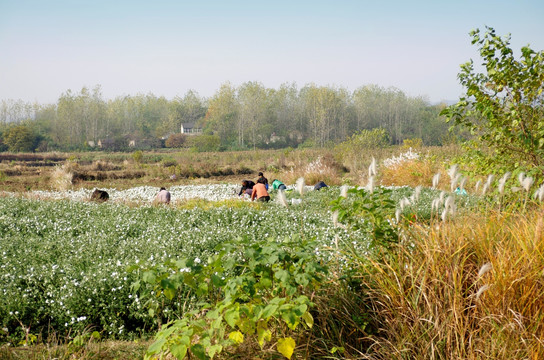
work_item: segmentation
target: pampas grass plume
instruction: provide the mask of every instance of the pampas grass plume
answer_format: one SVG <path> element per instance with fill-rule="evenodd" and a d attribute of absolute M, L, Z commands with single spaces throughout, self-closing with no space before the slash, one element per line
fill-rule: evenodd
<path fill-rule="evenodd" d="M 348 192 L 348 187 L 347 185 L 343 185 L 342 187 L 341 185 L 340 192 L 341 192 L 340 195 L 341 196 L 345 198 L 347 198 Z"/>
<path fill-rule="evenodd" d="M 478 190 L 482 182 L 483 181 L 479 180 L 476 183 L 474 188 L 474 192 L 478 192 Z"/>
<path fill-rule="evenodd" d="M 522 187 L 524 188 L 526 192 L 530 192 L 529 191 L 531 187 L 534 182 L 534 180 L 533 178 L 528 176 L 527 178 L 526 176 L 522 183 Z"/>
<path fill-rule="evenodd" d="M 451 181 L 452 180 L 456 177 L 457 173 L 458 164 L 454 164 L 447 172 L 450 177 Z"/>
<path fill-rule="evenodd" d="M 542 184 L 535 192 L 533 196 L 534 199 L 537 199 L 542 202 L 544 198 L 544 184 Z"/>
<path fill-rule="evenodd" d="M 368 170 L 369 174 L 369 178 L 370 177 L 377 175 L 377 166 L 376 161 L 374 157 L 372 157 L 372 160 Z"/>
<path fill-rule="evenodd" d="M 525 178 L 525 174 L 524 172 L 520 172 L 518 175 L 518 180 L 521 186 L 523 183 Z"/>
<path fill-rule="evenodd" d="M 51 184 L 54 189 L 59 191 L 63 191 L 67 190 L 71 187 L 73 179 L 73 173 L 69 170 L 69 166 L 62 165 L 62 167 L 58 166 L 54 169 L 51 175 Z"/>
<path fill-rule="evenodd" d="M 482 276 L 493 268 L 492 264 L 488 262 L 489 263 L 485 263 L 480 269 L 478 273 L 478 278 L 481 278 Z"/>
<path fill-rule="evenodd" d="M 433 188 L 437 188 L 440 180 L 440 175 L 441 177 L 440 173 L 438 173 L 434 175 L 432 181 L 432 186 Z"/>
<path fill-rule="evenodd" d="M 503 177 L 499 180 L 498 188 L 500 195 L 503 195 L 506 182 L 509 178 L 510 178 L 511 174 L 510 172 L 506 172 Z"/>
<path fill-rule="evenodd" d="M 374 176 L 370 176 L 368 181 L 367 188 L 368 191 L 372 193 L 374 190 L 375 183 Z"/>
<path fill-rule="evenodd" d="M 480 299 L 479 298 L 484 292 L 488 290 L 490 286 L 486 284 L 479 288 L 479 289 L 476 294 L 476 299 Z"/>
<path fill-rule="evenodd" d="M 305 181 L 303 177 L 301 177 L 296 180 L 296 186 L 297 190 L 301 196 L 303 195 L 305 188 Z"/>
<path fill-rule="evenodd" d="M 278 193 L 278 199 L 281 204 L 286 207 L 288 206 L 288 203 L 284 190 L 279 190 Z"/>

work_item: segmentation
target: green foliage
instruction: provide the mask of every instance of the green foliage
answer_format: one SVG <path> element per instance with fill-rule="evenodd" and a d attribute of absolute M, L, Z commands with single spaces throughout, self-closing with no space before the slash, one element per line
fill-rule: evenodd
<path fill-rule="evenodd" d="M 209 135 L 201 134 L 203 135 L 194 136 L 190 138 L 191 149 L 198 152 L 207 152 L 218 151 L 220 148 L 220 138 L 216 135 Z"/>
<path fill-rule="evenodd" d="M 137 150 L 132 154 L 133 160 L 136 162 L 134 163 L 141 164 L 142 162 L 143 156 L 143 152 L 141 150 Z"/>
<path fill-rule="evenodd" d="M 340 144 L 339 144 L 338 148 L 341 150 L 347 150 L 356 152 L 359 151 L 371 149 L 387 147 L 390 143 L 390 139 L 389 135 L 385 129 L 379 128 L 369 130 L 362 130 L 354 134 L 347 140 Z"/>
<path fill-rule="evenodd" d="M 513 51 L 510 47 L 510 37 L 498 37 L 492 28 L 486 27 L 486 32 L 481 34 L 479 28 L 471 32 L 472 43 L 477 46 L 482 59 L 485 73 L 477 73 L 472 60 L 462 65 L 458 77 L 461 83 L 466 89 L 466 95 L 460 99 L 458 103 L 441 112 L 457 125 L 467 128 L 478 137 L 480 147 L 487 147 L 490 151 L 472 151 L 466 156 L 484 158 L 480 163 L 486 166 L 476 170 L 486 173 L 493 172 L 500 168 L 507 167 L 509 171 L 519 168 L 527 169 L 538 168 L 541 174 L 544 167 L 544 51 L 536 52 L 527 46 L 521 48 L 521 60 L 515 59 Z"/>
<path fill-rule="evenodd" d="M 372 246 L 380 246 L 389 247 L 391 243 L 398 242 L 398 232 L 394 222 L 396 206 L 392 198 L 392 190 L 384 188 L 377 188 L 371 192 L 362 188 L 361 189 L 353 188 L 348 191 L 348 199 L 341 196 L 331 202 L 332 206 L 332 210 L 338 212 L 338 221 L 349 224 L 353 229 L 360 230 L 368 234 Z"/>
<path fill-rule="evenodd" d="M 409 139 L 404 139 L 403 142 L 403 148 L 407 149 L 411 148 L 414 149 L 418 149 L 422 147 L 423 146 L 423 142 L 421 138 L 413 138 Z"/>
<path fill-rule="evenodd" d="M 180 297 L 195 296 L 202 300 L 196 310 L 185 313 L 182 318 L 166 325 L 157 334 L 145 357 L 152 358 L 157 354 L 169 352 L 177 358 L 182 360 L 189 353 L 200 359 L 212 358 L 227 347 L 242 344 L 247 337 L 256 335 L 261 350 L 277 336 L 277 351 L 290 359 L 295 348 L 295 339 L 284 334 L 297 332 L 297 327 L 312 328 L 314 321 L 309 308 L 314 306 L 307 295 L 319 289 L 328 271 L 318 259 L 315 250 L 318 245 L 315 241 L 307 241 L 296 237 L 282 241 L 270 239 L 253 242 L 245 239 L 220 244 L 216 249 L 216 254 L 209 257 L 206 263 L 194 258 L 168 262 L 163 265 L 149 268 L 131 268 L 140 272 L 140 280 L 133 285 L 134 290 L 145 288 L 148 297 L 155 298 L 163 296 L 169 300 Z"/>
<path fill-rule="evenodd" d="M 18 125 L 9 127 L 4 131 L 3 136 L 4 143 L 8 146 L 8 150 L 14 152 L 29 152 L 34 150 L 36 146 L 36 141 L 37 137 L 28 126 L 24 125 Z"/>

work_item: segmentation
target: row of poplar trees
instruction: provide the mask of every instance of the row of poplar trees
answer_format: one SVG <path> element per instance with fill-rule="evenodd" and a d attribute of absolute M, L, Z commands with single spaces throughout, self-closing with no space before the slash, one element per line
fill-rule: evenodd
<path fill-rule="evenodd" d="M 411 97 L 396 88 L 385 88 L 374 85 L 363 86 L 352 92 L 339 87 L 307 85 L 299 89 L 296 84 L 285 84 L 276 89 L 267 88 L 258 82 L 247 82 L 237 87 L 225 82 L 210 98 L 203 98 L 193 91 L 169 100 L 152 94 L 121 96 L 107 100 L 103 97 L 100 85 L 91 89 L 84 87 L 79 92 L 67 91 L 61 95 L 55 104 L 33 104 L 4 99 L 0 104 L 0 124 L 5 128 L 12 124 L 27 124 L 43 139 L 47 140 L 49 149 L 77 149 L 92 141 L 122 137 L 138 139 L 163 139 L 180 132 L 181 123 L 195 123 L 203 129 L 203 134 L 215 137 L 222 149 L 238 149 L 295 146 L 302 144 L 309 146 L 324 146 L 342 141 L 358 131 L 368 129 L 381 128 L 387 131 L 392 144 L 400 144 L 406 138 L 421 138 L 426 145 L 440 145 L 447 137 L 447 125 L 439 114 L 445 104 L 432 105 L 423 97 Z"/>

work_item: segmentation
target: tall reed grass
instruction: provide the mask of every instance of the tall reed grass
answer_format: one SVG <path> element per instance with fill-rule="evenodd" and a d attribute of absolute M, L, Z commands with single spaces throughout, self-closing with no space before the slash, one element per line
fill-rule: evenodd
<path fill-rule="evenodd" d="M 378 261 L 355 255 L 357 267 L 369 303 L 371 320 L 377 330 L 367 338 L 372 341 L 368 355 L 375 359 L 544 359 L 544 243 L 543 232 L 544 208 L 527 213 L 509 213 L 471 214 L 453 221 L 409 228 L 397 248 Z"/>

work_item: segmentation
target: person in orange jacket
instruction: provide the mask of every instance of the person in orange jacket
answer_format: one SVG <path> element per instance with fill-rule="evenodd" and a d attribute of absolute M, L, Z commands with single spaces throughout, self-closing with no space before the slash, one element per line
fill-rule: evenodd
<path fill-rule="evenodd" d="M 264 181 L 262 178 L 258 179 L 257 184 L 254 185 L 251 197 L 252 202 L 256 197 L 257 201 L 262 201 L 266 202 L 270 201 L 270 197 L 268 192 L 267 191 Z"/>

